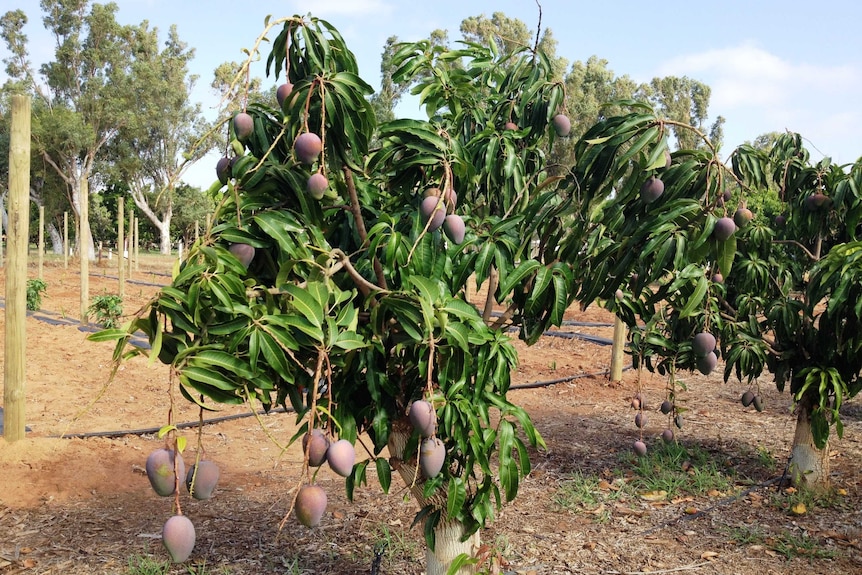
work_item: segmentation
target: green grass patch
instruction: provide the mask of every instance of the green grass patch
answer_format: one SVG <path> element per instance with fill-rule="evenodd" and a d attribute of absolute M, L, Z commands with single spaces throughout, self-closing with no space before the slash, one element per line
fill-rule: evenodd
<path fill-rule="evenodd" d="M 807 536 L 805 533 L 794 533 L 787 530 L 783 530 L 777 533 L 771 533 L 758 526 L 741 525 L 733 527 L 726 527 L 721 530 L 735 543 L 739 545 L 760 545 L 773 551 L 788 560 L 796 558 L 823 559 L 835 559 L 839 554 L 837 550 L 824 547 L 822 542 Z"/>
<path fill-rule="evenodd" d="M 708 452 L 697 446 L 688 446 L 675 442 L 660 442 L 650 448 L 646 455 L 640 457 L 628 452 L 624 457 L 630 465 L 633 476 L 629 482 L 630 487 L 637 492 L 666 491 L 669 498 L 685 495 L 702 496 L 717 492 L 727 494 L 735 491 L 734 471 L 730 468 L 724 468 L 715 461 Z"/>

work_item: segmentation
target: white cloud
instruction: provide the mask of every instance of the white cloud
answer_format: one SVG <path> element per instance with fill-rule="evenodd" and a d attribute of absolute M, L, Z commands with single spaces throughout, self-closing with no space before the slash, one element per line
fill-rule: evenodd
<path fill-rule="evenodd" d="M 726 117 L 726 144 L 734 146 L 743 141 L 730 141 L 735 137 L 750 141 L 764 132 L 789 130 L 799 132 L 824 153 L 850 161 L 861 151 L 850 149 L 851 141 L 858 141 L 858 134 L 862 129 L 862 114 L 858 106 L 858 95 L 862 90 L 862 64 L 814 64 L 791 60 L 752 44 L 743 44 L 736 46 L 680 56 L 664 63 L 658 70 L 658 75 L 685 75 L 702 81 L 711 87 L 710 110 L 712 116 L 721 115 Z"/>
<path fill-rule="evenodd" d="M 310 12 L 316 15 L 327 17 L 334 15 L 350 15 L 354 16 L 373 15 L 378 15 L 391 12 L 392 7 L 383 0 L 293 0 L 290 4 L 294 10 L 302 14 Z"/>
<path fill-rule="evenodd" d="M 712 87 L 711 105 L 715 110 L 741 106 L 764 105 L 773 106 L 803 98 L 856 90 L 862 85 L 862 71 L 847 65 L 814 65 L 789 61 L 751 44 L 745 44 L 739 46 L 708 51 L 675 58 L 662 65 L 659 71 L 660 75 L 686 75 L 702 80 Z"/>

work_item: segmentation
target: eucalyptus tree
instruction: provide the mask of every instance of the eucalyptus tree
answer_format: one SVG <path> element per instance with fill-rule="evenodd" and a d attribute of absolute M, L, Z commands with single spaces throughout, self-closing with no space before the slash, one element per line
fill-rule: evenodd
<path fill-rule="evenodd" d="M 125 41 L 125 27 L 116 22 L 117 4 L 92 4 L 87 0 L 64 1 L 58 0 L 41 0 L 42 22 L 55 41 L 54 58 L 35 71 L 29 60 L 27 38 L 22 29 L 28 19 L 23 10 L 10 11 L 3 16 L 2 35 L 11 55 L 6 59 L 7 71 L 13 80 L 24 86 L 41 100 L 40 112 L 34 117 L 33 126 L 34 143 L 46 163 L 66 182 L 71 195 L 71 205 L 76 219 L 87 215 L 91 181 L 98 161 L 110 141 L 130 118 L 129 106 L 137 86 L 128 81 L 128 69 L 135 56 Z M 85 234 L 78 242 L 81 253 L 94 257 L 93 239 L 88 227 L 83 227 Z"/>
<path fill-rule="evenodd" d="M 191 102 L 190 95 L 197 78 L 189 73 L 188 66 L 195 53 L 179 37 L 175 26 L 170 26 L 163 48 L 159 49 L 159 31 L 145 23 L 139 26 L 127 28 L 127 40 L 136 56 L 129 69 L 129 78 L 137 87 L 132 104 L 135 113 L 119 128 L 117 136 L 111 144 L 108 170 L 128 186 L 130 195 L 138 209 L 151 221 L 158 231 L 160 239 L 159 246 L 162 254 L 170 253 L 172 239 L 171 225 L 174 209 L 175 190 L 186 170 L 204 155 L 216 141 L 207 134 L 209 127 L 202 116 L 200 104 Z"/>

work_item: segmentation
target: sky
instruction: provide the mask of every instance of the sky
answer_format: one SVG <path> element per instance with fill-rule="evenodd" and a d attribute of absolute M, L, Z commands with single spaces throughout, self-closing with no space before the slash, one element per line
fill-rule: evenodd
<path fill-rule="evenodd" d="M 851 163 L 862 156 L 862 38 L 858 26 L 862 19 L 862 3 L 855 0 L 728 0 L 718 3 L 628 0 L 582 2 L 578 0 L 541 0 L 542 26 L 550 28 L 558 44 L 557 54 L 573 62 L 595 55 L 606 60 L 616 75 L 627 75 L 641 83 L 665 75 L 689 76 L 712 87 L 709 124 L 719 115 L 725 117 L 724 153 L 766 132 L 788 130 L 801 133 L 815 160 L 825 155 L 840 163 Z M 394 35 L 403 41 L 424 39 L 435 29 L 448 29 L 450 39 L 458 39 L 460 22 L 465 18 L 499 11 L 536 29 L 540 11 L 536 0 L 405 2 L 401 0 L 284 0 L 265 2 L 214 0 L 115 0 L 119 7 L 117 19 L 122 24 L 137 24 L 144 20 L 164 32 L 175 23 L 181 39 L 197 50 L 190 71 L 201 77 L 192 98 L 203 103 L 205 113 L 212 118 L 219 98 L 209 87 L 214 67 L 225 61 L 244 59 L 243 48 L 250 48 L 264 28 L 264 18 L 311 14 L 326 19 L 341 32 L 358 61 L 360 75 L 375 87 L 379 84 L 380 54 L 387 38 Z M 22 0 L 22 9 L 27 13 L 31 60 L 37 64 L 53 57 L 53 41 L 43 29 L 37 0 Z M 215 158 L 206 158 L 188 170 L 185 180 L 206 189 L 214 180 Z M 265 78 L 265 59 L 252 67 L 253 73 L 276 84 L 275 80 Z M 403 115 L 420 116 L 408 101 L 397 110 Z"/>

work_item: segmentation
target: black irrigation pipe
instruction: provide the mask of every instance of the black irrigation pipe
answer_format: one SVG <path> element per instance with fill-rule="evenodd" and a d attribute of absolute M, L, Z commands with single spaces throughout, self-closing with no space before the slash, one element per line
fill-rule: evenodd
<path fill-rule="evenodd" d="M 145 435 L 158 433 L 161 427 L 152 427 L 140 429 L 92 432 L 87 432 L 59 435 L 48 436 L 49 438 L 80 439 L 99 437 L 111 438 L 120 437 L 128 435 Z M 291 408 L 284 408 L 281 407 L 269 410 L 269 412 L 261 411 L 223 416 L 204 420 L 202 421 L 185 422 L 174 425 L 178 429 L 184 429 L 196 427 L 199 425 L 209 425 L 260 415 L 268 415 L 274 413 L 289 413 L 295 411 Z"/>
<path fill-rule="evenodd" d="M 122 430 L 91 432 L 49 436 L 55 438 L 83 439 L 87 438 L 102 437 L 112 438 L 130 435 L 144 435 L 157 433 L 161 428 L 157 427 L 132 430 Z M 577 374 L 558 379 L 518 384 L 510 386 L 509 390 L 532 389 L 539 388 L 572 381 L 583 378 L 607 376 L 610 370 L 603 370 L 598 372 Z M 612 339 L 580 333 L 549 330 L 544 332 L 546 336 L 572 339 L 577 338 L 601 345 L 613 345 Z M 214 418 L 203 421 L 203 425 L 210 425 L 243 418 L 271 413 L 294 412 L 288 408 L 277 408 L 266 412 L 257 412 L 238 414 Z M 57 319 L 43 314 L 50 312 L 28 312 L 29 316 L 52 325 L 74 325 L 75 321 L 64 318 Z M 610 324 L 599 324 L 591 322 L 573 322 L 565 325 L 581 325 L 591 327 L 610 327 Z M 201 421 L 179 423 L 175 426 L 179 429 L 184 429 L 198 426 Z M 78 326 L 79 331 L 94 332 L 98 331 L 102 328 L 92 326 Z M 140 347 L 148 347 L 149 342 L 138 338 L 133 341 Z M 0 429 L 2 429 L 2 407 L 0 407 Z M 622 368 L 626 371 L 632 369 L 632 364 Z M 0 307 L 5 307 L 5 302 L 0 299 Z"/>
<path fill-rule="evenodd" d="M 508 390 L 530 389 L 545 387 L 561 383 L 566 383 L 578 379 L 592 377 L 608 376 L 611 370 L 603 370 L 598 372 L 588 373 L 581 373 L 553 380 L 532 382 L 530 383 L 511 385 Z M 629 364 L 623 368 L 623 371 L 627 371 L 633 369 L 633 365 Z"/>
<path fill-rule="evenodd" d="M 640 533 L 640 536 L 647 536 L 665 528 L 673 524 L 696 519 L 705 516 L 720 507 L 733 503 L 759 489 L 768 487 L 776 483 L 780 483 L 786 479 L 786 470 L 784 474 L 762 482 L 738 494 L 724 498 L 704 510 L 700 510 L 690 515 L 685 515 L 673 518 Z"/>
<path fill-rule="evenodd" d="M 151 427 L 142 429 L 88 432 L 48 436 L 52 438 L 75 439 L 82 439 L 99 437 L 104 438 L 113 438 L 131 435 L 145 435 L 158 433 L 161 427 Z M 509 390 L 530 389 L 545 387 L 582 378 L 603 376 L 609 374 L 609 369 L 597 372 L 577 374 L 563 378 L 545 381 L 540 381 L 509 386 Z M 262 411 L 230 415 L 203 420 L 202 425 L 210 425 L 260 415 L 268 415 L 274 413 L 293 413 L 294 409 L 279 407 L 266 412 Z M 176 424 L 177 429 L 194 428 L 201 424 L 200 420 Z M 628 370 L 633 367 L 629 364 L 623 370 Z M 2 409 L 0 409 L 0 421 L 2 421 Z"/>

